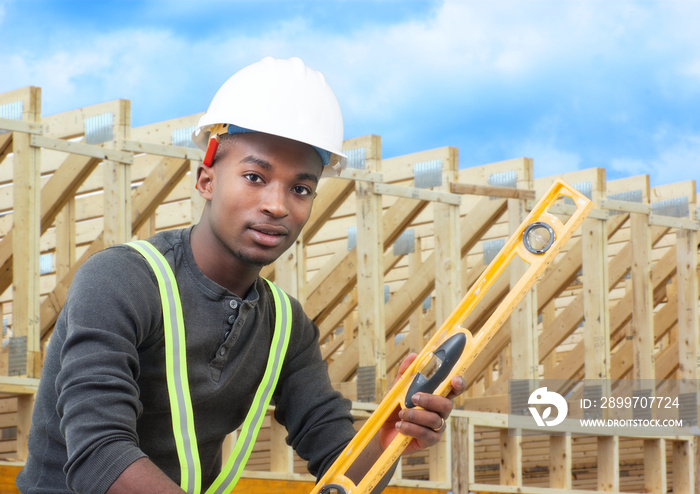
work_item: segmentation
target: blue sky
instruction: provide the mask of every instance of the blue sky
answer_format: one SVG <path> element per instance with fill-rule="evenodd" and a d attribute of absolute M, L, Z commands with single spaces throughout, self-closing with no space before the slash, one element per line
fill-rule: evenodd
<path fill-rule="evenodd" d="M 381 135 L 384 158 L 449 145 L 458 147 L 461 168 L 523 156 L 534 158 L 536 177 L 591 167 L 605 167 L 609 179 L 649 173 L 652 186 L 700 178 L 700 0 L 650 0 L 332 1 L 76 1 L 0 0 L 0 92 L 30 85 L 42 87 L 44 115 L 120 98 L 131 99 L 133 127 L 204 111 L 217 88 L 238 69 L 267 55 L 279 57 L 299 56 L 312 67 L 324 73 L 337 95 L 344 113 L 346 138 L 369 134 Z"/>

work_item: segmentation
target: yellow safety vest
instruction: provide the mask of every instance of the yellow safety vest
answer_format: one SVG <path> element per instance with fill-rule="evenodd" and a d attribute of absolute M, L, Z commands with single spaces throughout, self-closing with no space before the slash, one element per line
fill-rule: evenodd
<path fill-rule="evenodd" d="M 126 243 L 144 256 L 153 270 L 158 282 L 163 311 L 167 383 L 175 441 L 181 469 L 181 488 L 189 494 L 199 494 L 201 490 L 201 467 L 194 425 L 193 412 L 187 374 L 185 331 L 179 292 L 173 271 L 164 256 L 150 243 L 142 240 Z M 257 390 L 251 407 L 245 419 L 231 455 L 213 484 L 207 489 L 206 494 L 220 494 L 232 492 L 249 457 L 278 380 L 290 338 L 292 317 L 291 305 L 286 294 L 270 281 L 266 280 L 272 291 L 275 308 L 275 329 L 267 364 L 263 378 Z"/>

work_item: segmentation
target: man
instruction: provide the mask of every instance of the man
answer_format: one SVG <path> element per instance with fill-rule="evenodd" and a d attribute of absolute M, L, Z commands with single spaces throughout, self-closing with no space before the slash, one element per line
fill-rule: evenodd
<path fill-rule="evenodd" d="M 193 228 L 159 233 L 149 241 L 172 271 L 184 325 L 182 359 L 169 349 L 170 316 L 166 316 L 168 301 L 158 294 L 164 283 L 144 253 L 129 245 L 113 246 L 93 256 L 78 271 L 50 342 L 34 411 L 27 464 L 16 480 L 21 492 L 160 493 L 195 491 L 219 482 L 222 439 L 245 421 L 266 378 L 266 364 L 275 344 L 280 314 L 274 288 L 259 277 L 261 267 L 274 261 L 293 244 L 308 219 L 320 177 L 329 168 L 342 166 L 342 117 L 335 97 L 321 75 L 305 66 L 299 59 L 277 60 L 267 58 L 238 72 L 221 87 L 193 138 L 208 152 L 197 172 L 196 187 L 206 201 L 200 221 Z M 276 419 L 288 429 L 288 441 L 308 464 L 309 471 L 321 476 L 353 435 L 348 402 L 332 389 L 318 345 L 318 330 L 293 299 L 289 313 L 291 333 L 286 348 L 277 360 L 279 380 L 271 387 Z M 414 437 L 408 452 L 437 443 L 452 406 L 448 397 L 418 394 L 420 408 L 406 410 L 396 422 L 388 425 L 370 446 L 364 465 L 356 465 L 349 474 L 359 479 L 398 432 Z M 170 364 L 186 368 L 182 406 L 172 393 Z M 191 430 L 177 428 L 191 403 Z M 194 454 L 186 455 L 182 443 L 195 444 Z M 463 380 L 454 379 L 455 390 L 463 391 Z M 401 364 L 404 372 L 413 357 Z"/>

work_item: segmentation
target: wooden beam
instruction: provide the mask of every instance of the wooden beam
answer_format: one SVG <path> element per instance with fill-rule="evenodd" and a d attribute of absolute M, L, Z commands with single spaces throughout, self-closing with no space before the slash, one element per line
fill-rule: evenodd
<path fill-rule="evenodd" d="M 634 356 L 633 363 L 634 392 L 644 396 L 654 396 L 653 381 L 655 377 L 654 362 L 654 308 L 653 293 L 651 281 L 652 251 L 651 230 L 646 215 L 639 213 L 631 213 L 631 243 L 633 258 L 631 273 L 633 308 L 632 312 L 631 329 L 632 343 Z M 655 489 L 661 485 L 656 477 L 648 486 L 653 484 Z M 645 443 L 645 450 L 652 447 Z M 665 468 L 663 485 L 665 485 Z"/>
<path fill-rule="evenodd" d="M 435 249 L 435 293 L 436 321 L 440 324 L 447 319 L 461 299 L 463 295 L 459 270 L 461 266 L 460 223 L 460 208 L 456 205 L 440 203 L 433 203 L 433 212 Z M 458 170 L 458 158 L 456 148 L 450 148 L 449 157 L 443 163 L 441 191 L 449 190 L 449 184 L 456 181 Z"/>
<path fill-rule="evenodd" d="M 29 453 L 28 448 L 28 438 L 31 427 L 33 410 L 36 394 L 34 393 L 29 393 L 27 394 L 19 394 L 18 399 L 17 424 L 17 459 L 26 462 Z"/>
<path fill-rule="evenodd" d="M 345 330 L 350 329 L 349 333 L 354 333 L 355 325 L 349 328 L 343 323 L 357 306 L 357 289 L 355 289 L 339 303 L 336 306 L 329 316 L 319 325 L 320 337 L 320 341 L 324 340 L 342 324 L 344 328 L 345 337 L 349 337 Z M 332 350 L 328 354 L 324 353 L 324 360 L 336 350 Z"/>
<path fill-rule="evenodd" d="M 61 279 L 70 271 L 70 267 L 76 262 L 76 235 L 75 212 L 75 198 L 71 198 L 59 213 L 56 218 L 56 273 L 57 279 Z"/>
<path fill-rule="evenodd" d="M 556 318 L 556 305 L 555 301 L 551 301 L 542 308 L 541 313 L 543 330 L 540 338 L 550 332 L 547 330 L 553 325 Z M 553 371 L 557 364 L 558 355 L 556 351 L 550 351 L 549 353 L 544 355 L 540 352 L 540 359 L 543 365 L 543 370 L 542 374 L 545 379 L 549 376 L 551 376 Z M 539 346 L 538 351 L 543 347 L 538 343 Z"/>
<path fill-rule="evenodd" d="M 648 439 L 643 441 L 644 457 L 644 485 L 646 492 L 659 493 L 663 494 L 667 492 L 666 469 L 666 462 L 665 439 Z"/>
<path fill-rule="evenodd" d="M 15 395 L 32 395 L 36 394 L 39 384 L 39 378 L 4 376 L 0 376 L 0 393 Z"/>
<path fill-rule="evenodd" d="M 474 482 L 474 465 L 475 461 L 474 452 L 474 428 L 466 417 L 452 417 L 450 421 L 452 440 L 452 492 L 457 493 L 465 493 L 469 492 L 470 485 Z"/>
<path fill-rule="evenodd" d="M 468 194 L 523 200 L 535 200 L 536 197 L 535 190 L 527 189 L 505 187 L 489 186 L 458 183 L 450 183 L 450 192 L 457 194 Z"/>
<path fill-rule="evenodd" d="M 306 301 L 304 307 L 306 313 L 317 325 L 321 325 L 325 319 L 332 313 L 334 306 L 342 300 L 356 286 L 357 276 L 357 251 L 354 249 L 346 252 L 338 252 L 324 268 L 318 272 L 310 282 L 305 285 L 305 297 Z"/>
<path fill-rule="evenodd" d="M 186 175 L 189 167 L 189 161 L 176 158 L 163 158 L 151 172 L 141 185 L 133 189 L 131 200 L 132 207 L 131 212 L 131 227 L 133 231 L 138 230 L 150 217 L 169 194 Z"/>
<path fill-rule="evenodd" d="M 184 147 L 171 145 L 164 145 L 126 139 L 121 142 L 120 149 L 133 153 L 145 153 L 165 157 L 170 157 L 191 160 L 201 161 L 204 156 L 204 152 L 197 148 Z"/>
<path fill-rule="evenodd" d="M 40 155 L 37 149 L 31 145 L 31 136 L 23 133 L 15 133 L 13 137 L 14 167 L 13 173 L 14 179 L 14 230 L 11 242 L 13 252 L 20 252 L 24 255 L 12 256 L 13 290 L 13 335 L 10 341 L 10 345 L 17 342 L 22 350 L 14 355 L 25 353 L 22 362 L 16 361 L 14 372 L 31 377 L 39 376 L 41 371 L 41 350 L 39 332 L 39 302 L 40 298 L 39 275 L 40 239 L 41 233 L 40 188 Z M 23 120 L 39 124 L 41 118 L 41 88 L 32 87 L 27 90 L 26 102 L 23 106 Z"/>
<path fill-rule="evenodd" d="M 598 450 L 598 454 L 597 489 L 601 491 L 612 491 L 616 492 L 620 490 L 620 469 L 619 446 L 619 438 L 616 436 L 601 436 L 597 438 Z"/>
<path fill-rule="evenodd" d="M 601 380 L 602 386 L 609 386 L 610 370 L 610 329 L 608 297 L 609 289 L 608 264 L 608 241 L 605 222 L 594 218 L 587 218 L 584 222 L 582 229 L 583 292 L 584 296 L 583 305 L 584 321 L 585 375 L 586 379 L 595 380 Z M 605 170 L 597 169 L 591 178 L 591 188 L 594 202 L 605 195 Z M 610 396 L 609 389 L 602 389 L 603 396 Z"/>
<path fill-rule="evenodd" d="M 44 127 L 40 123 L 36 122 L 2 118 L 0 118 L 0 129 L 6 130 L 8 131 L 29 134 L 40 134 L 44 131 Z"/>
<path fill-rule="evenodd" d="M 693 445 L 692 441 L 672 441 L 672 472 L 673 492 L 676 494 L 690 494 L 694 491 L 695 475 L 696 465 L 694 463 Z"/>
<path fill-rule="evenodd" d="M 133 155 L 129 153 L 120 150 L 107 148 L 100 145 L 93 145 L 40 136 L 32 136 L 31 141 L 32 146 L 43 148 L 49 150 L 61 151 L 65 153 L 74 154 L 95 158 L 102 160 L 112 160 L 121 163 L 131 164 L 133 161 Z"/>
<path fill-rule="evenodd" d="M 131 240 L 132 235 L 131 214 L 131 165 L 119 161 L 105 160 L 103 164 L 104 174 L 104 239 L 107 246 L 123 243 Z M 121 147 L 123 141 L 129 139 L 130 121 L 130 105 L 128 101 L 121 99 L 121 103 L 114 117 L 114 126 L 113 133 L 117 147 Z"/>
<path fill-rule="evenodd" d="M 311 241 L 325 223 L 349 197 L 355 191 L 355 185 L 353 181 L 336 178 L 327 178 L 322 180 L 322 186 L 319 187 L 318 196 L 315 198 L 311 215 L 302 232 L 305 245 Z"/>
<path fill-rule="evenodd" d="M 570 434 L 552 435 L 549 440 L 551 453 L 550 460 L 550 480 L 549 484 L 550 488 L 571 490 L 572 486 L 572 443 Z"/>
<path fill-rule="evenodd" d="M 500 429 L 500 485 L 518 487 L 522 486 L 522 432 L 518 430 Z"/>
<path fill-rule="evenodd" d="M 698 311 L 698 284 L 700 276 L 698 272 L 698 233 L 690 230 L 676 230 L 676 256 L 677 274 L 676 278 L 677 288 L 678 340 L 683 343 L 679 346 L 678 362 L 679 366 L 678 377 L 681 381 L 681 394 L 694 394 L 696 404 L 700 393 L 698 386 L 698 369 L 700 353 L 700 333 Z"/>
<path fill-rule="evenodd" d="M 379 194 L 416 199 L 432 202 L 447 204 L 458 206 L 462 203 L 460 196 L 446 192 L 422 189 L 413 187 L 406 187 L 379 183 L 375 183 L 375 192 Z"/>
<path fill-rule="evenodd" d="M 461 224 L 460 207 L 461 202 L 451 203 L 445 202 L 433 202 L 435 273 L 435 316 L 438 326 L 448 318 L 463 297 L 460 269 L 462 265 L 460 228 Z M 451 447 L 444 434 L 442 440 L 429 450 L 429 479 L 434 480 L 448 480 L 451 473 L 451 468 L 447 460 Z M 457 181 L 459 171 L 458 148 L 449 148 L 447 157 L 442 163 L 442 185 L 436 188 L 438 192 L 444 195 L 450 192 L 449 184 Z M 462 198 L 455 196 L 458 201 Z"/>
<path fill-rule="evenodd" d="M 299 299 L 299 294 L 303 293 L 300 289 L 302 285 L 303 273 L 306 271 L 303 269 L 304 263 L 303 241 L 300 233 L 295 243 L 274 262 L 275 275 L 274 279 L 276 284 L 289 295 L 295 298 Z M 302 304 L 304 300 L 299 300 Z"/>
<path fill-rule="evenodd" d="M 409 318 L 409 327 L 408 344 L 410 351 L 418 353 L 425 346 L 424 333 L 424 325 L 423 304 L 419 304 L 415 309 Z M 418 270 L 422 262 L 422 242 L 420 237 L 415 240 L 414 252 L 410 253 L 408 257 L 409 269 L 409 278 L 415 277 Z"/>
<path fill-rule="evenodd" d="M 698 312 L 698 296 L 700 280 L 698 269 L 698 233 L 691 230 L 677 230 L 676 235 L 677 291 L 677 310 L 678 316 L 676 349 L 678 366 L 677 376 L 680 387 L 680 395 L 689 401 L 693 400 L 697 406 L 699 402 L 698 369 L 700 352 Z M 696 437 L 692 443 L 682 444 L 674 443 L 673 453 L 674 483 L 674 492 L 700 492 L 700 476 L 696 474 L 698 457 L 700 459 L 700 440 Z"/>
<path fill-rule="evenodd" d="M 382 196 L 374 192 L 374 183 L 358 181 L 356 185 L 357 257 L 358 321 L 357 343 L 359 346 L 359 362 L 357 372 L 357 395 L 359 401 L 379 401 L 386 391 L 386 366 L 384 300 L 384 272 L 383 268 L 384 242 L 382 214 Z M 381 173 L 381 142 L 378 136 L 369 136 L 363 146 L 365 150 L 365 166 L 368 171 Z"/>

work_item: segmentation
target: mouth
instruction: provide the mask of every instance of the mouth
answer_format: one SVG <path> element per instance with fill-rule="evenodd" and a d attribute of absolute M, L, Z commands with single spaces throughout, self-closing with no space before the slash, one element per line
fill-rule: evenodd
<path fill-rule="evenodd" d="M 283 243 L 286 239 L 288 235 L 288 229 L 282 226 L 265 224 L 257 224 L 249 227 L 249 230 L 252 232 L 255 242 L 266 247 L 275 247 Z"/>

